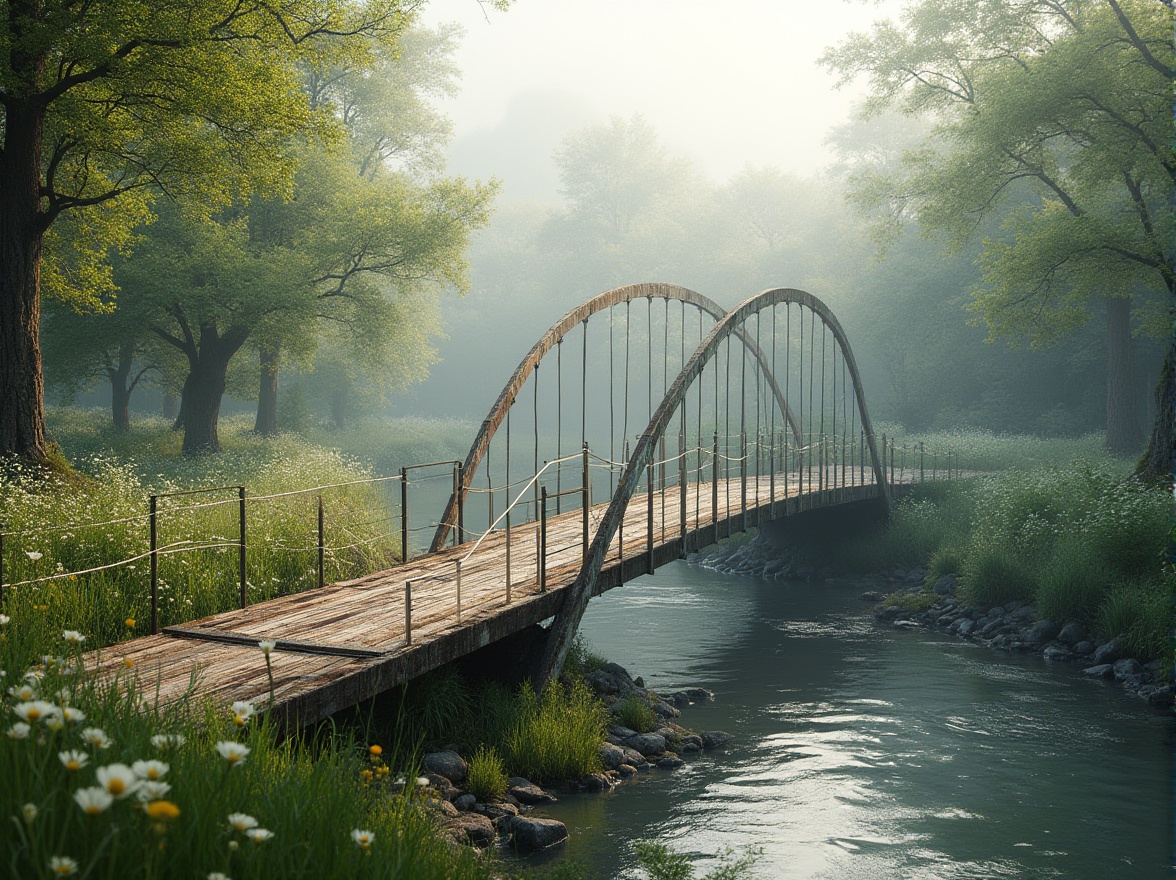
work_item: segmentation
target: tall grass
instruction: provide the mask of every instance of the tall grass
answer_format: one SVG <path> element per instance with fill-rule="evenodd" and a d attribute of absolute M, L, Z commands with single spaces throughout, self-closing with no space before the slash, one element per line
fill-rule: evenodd
<path fill-rule="evenodd" d="M 540 783 L 573 780 L 600 770 L 599 748 L 606 729 L 606 714 L 602 705 L 582 681 L 567 685 L 557 681 L 548 686 L 540 700 L 526 684 L 520 695 L 520 710 L 518 720 L 506 740 L 507 763 L 515 773 Z"/>

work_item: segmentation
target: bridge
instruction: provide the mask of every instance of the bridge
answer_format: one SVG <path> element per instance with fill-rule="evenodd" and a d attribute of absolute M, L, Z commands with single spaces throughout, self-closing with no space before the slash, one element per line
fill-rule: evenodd
<path fill-rule="evenodd" d="M 602 293 L 567 314 L 536 343 L 507 382 L 462 461 L 453 463 L 453 488 L 435 524 L 410 526 L 408 493 L 418 474 L 450 463 L 437 463 L 401 470 L 403 564 L 385 571 L 240 608 L 107 648 L 92 659 L 104 675 L 137 676 L 141 690 L 168 704 L 193 691 L 225 706 L 236 700 L 273 701 L 275 714 L 288 725 L 306 726 L 542 621 L 551 621 L 533 677 L 541 684 L 559 671 L 590 598 L 725 537 L 798 512 L 871 499 L 888 507 L 893 493 L 923 476 L 922 466 L 896 468 L 894 449 L 873 434 L 856 362 L 841 326 L 823 302 L 803 291 L 775 288 L 750 297 L 729 311 L 696 292 L 665 284 L 638 284 Z M 434 533 L 426 552 L 412 556 L 412 537 L 424 527 Z M 257 646 L 263 640 L 276 643 L 268 657 Z"/>

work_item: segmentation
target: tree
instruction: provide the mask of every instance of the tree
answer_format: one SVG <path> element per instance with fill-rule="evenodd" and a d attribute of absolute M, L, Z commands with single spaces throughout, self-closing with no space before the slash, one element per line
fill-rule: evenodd
<path fill-rule="evenodd" d="M 1105 309 L 1107 332 L 1107 447 L 1116 453 L 1138 452 L 1140 440 L 1133 413 L 1128 349 L 1134 304 L 1158 297 L 1170 307 L 1176 292 L 1176 274 L 1167 244 L 1172 232 L 1171 196 L 1176 168 L 1169 130 L 1173 56 L 1169 14 L 1154 3 L 1074 0 L 1031 0 L 924 2 L 907 7 L 902 26 L 887 22 L 827 53 L 826 61 L 848 79 L 862 72 L 871 75 L 874 109 L 896 106 L 908 113 L 930 115 L 936 124 L 933 137 L 920 149 L 906 153 L 901 171 L 862 190 L 864 200 L 904 206 L 925 229 L 944 232 L 954 251 L 976 236 L 995 213 L 1005 211 L 1004 230 L 986 241 L 981 259 L 985 284 L 975 291 L 973 306 L 995 335 L 1024 336 L 1037 345 L 1056 341 L 1088 319 L 1099 304 Z M 1171 413 L 1162 409 L 1153 430 L 1152 446 L 1171 449 Z"/>
<path fill-rule="evenodd" d="M 111 247 L 126 246 L 131 229 L 147 218 L 152 192 L 186 194 L 219 205 L 255 190 L 278 191 L 288 184 L 292 167 L 282 148 L 288 138 L 314 121 L 306 99 L 297 87 L 296 64 L 324 53 L 362 58 L 373 40 L 388 39 L 410 20 L 417 4 L 409 0 L 284 0 L 278 4 L 232 0 L 165 0 L 146 8 L 128 0 L 5 0 L 0 7 L 0 259 L 0 454 L 15 454 L 40 463 L 46 455 L 39 332 L 41 283 L 64 300 L 85 303 L 112 291 L 104 258 Z M 68 224 L 85 234 L 46 236 Z"/>

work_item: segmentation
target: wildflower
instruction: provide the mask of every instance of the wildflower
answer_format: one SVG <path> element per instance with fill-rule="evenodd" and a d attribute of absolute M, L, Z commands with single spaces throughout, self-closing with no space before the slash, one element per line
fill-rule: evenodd
<path fill-rule="evenodd" d="M 23 721 L 33 724 L 47 716 L 56 715 L 58 708 L 51 703 L 39 700 L 20 702 L 13 707 L 13 712 Z"/>
<path fill-rule="evenodd" d="M 375 835 L 372 831 L 359 829 L 355 829 L 351 831 L 351 836 L 356 845 L 365 851 L 369 850 L 374 840 Z"/>
<path fill-rule="evenodd" d="M 120 799 L 132 793 L 138 787 L 139 782 L 136 778 L 133 770 L 125 764 L 117 763 L 98 768 L 96 775 L 99 783 L 112 795 Z"/>
<path fill-rule="evenodd" d="M 31 668 L 23 676 L 25 682 L 31 685 L 35 685 L 44 678 L 44 671 L 35 668 Z"/>
<path fill-rule="evenodd" d="M 111 746 L 112 742 L 104 731 L 99 728 L 86 728 L 81 731 L 80 736 L 84 742 L 97 749 L 105 749 Z"/>
<path fill-rule="evenodd" d="M 227 875 L 221 872 L 212 872 L 207 875 L 207 880 L 231 880 L 231 878 Z"/>
<path fill-rule="evenodd" d="M 232 852 L 238 851 L 239 846 L 238 841 L 231 839 L 228 843 L 228 849 Z"/>
<path fill-rule="evenodd" d="M 163 799 L 170 792 L 171 788 L 169 783 L 158 781 L 142 781 L 139 786 L 136 793 L 136 797 L 140 802 L 145 804 Z"/>
<path fill-rule="evenodd" d="M 221 741 L 216 744 L 216 750 L 229 765 L 230 767 L 238 765 L 244 762 L 250 750 L 247 746 L 233 741 Z"/>
<path fill-rule="evenodd" d="M 74 644 L 80 644 L 84 642 L 86 638 L 83 634 L 75 630 L 64 630 L 62 636 L 65 641 Z"/>
<path fill-rule="evenodd" d="M 158 734 L 151 737 L 151 742 L 154 747 L 163 751 L 182 746 L 187 739 L 181 734 Z"/>
<path fill-rule="evenodd" d="M 7 732 L 9 738 L 15 740 L 23 740 L 29 737 L 31 730 L 31 726 L 23 722 L 18 722 L 11 725 Z"/>
<path fill-rule="evenodd" d="M 5 625 L 9 623 L 11 619 L 10 617 L 6 615 L 0 614 L 0 625 Z"/>
<path fill-rule="evenodd" d="M 136 624 L 136 620 L 132 617 L 128 617 L 125 621 L 125 625 L 130 629 L 134 629 Z"/>
<path fill-rule="evenodd" d="M 255 844 L 260 844 L 269 840 L 274 836 L 274 832 L 261 828 L 250 828 L 243 833 Z"/>
<path fill-rule="evenodd" d="M 64 721 L 70 723 L 77 724 L 84 720 L 86 716 L 80 709 L 67 706 L 62 709 L 61 714 Z"/>
<path fill-rule="evenodd" d="M 248 701 L 237 701 L 232 704 L 231 710 L 234 716 L 234 722 L 237 727 L 243 727 L 255 713 L 254 705 Z"/>
<path fill-rule="evenodd" d="M 25 551 L 26 555 L 31 561 L 35 562 L 43 558 L 43 553 L 36 551 Z"/>
<path fill-rule="evenodd" d="M 52 875 L 56 877 L 67 877 L 76 874 L 78 870 L 78 864 L 74 859 L 64 856 L 54 856 L 48 861 L 48 866 Z"/>
<path fill-rule="evenodd" d="M 74 793 L 74 798 L 79 806 L 87 815 L 96 816 L 108 809 L 113 804 L 114 798 L 111 793 L 101 786 L 94 786 L 80 789 Z"/>
<path fill-rule="evenodd" d="M 377 757 L 382 756 L 382 747 L 376 744 L 374 744 L 369 747 L 369 752 L 372 756 Z"/>
<path fill-rule="evenodd" d="M 375 771 L 376 776 L 382 778 L 389 774 L 389 769 L 387 765 L 382 764 L 376 768 Z"/>
<path fill-rule="evenodd" d="M 18 700 L 26 701 L 36 699 L 36 690 L 31 684 L 23 684 L 18 685 L 10 686 L 7 690 L 8 695 Z"/>
<path fill-rule="evenodd" d="M 132 769 L 134 773 L 139 779 L 151 781 L 159 781 L 168 771 L 169 765 L 163 762 L 156 760 L 151 760 L 147 761 L 139 760 L 132 763 Z"/>
<path fill-rule="evenodd" d="M 89 756 L 85 753 L 78 750 L 67 750 L 58 753 L 59 759 L 65 768 L 71 772 L 75 772 L 86 766 L 89 761 Z"/>
<path fill-rule="evenodd" d="M 420 787 L 428 786 L 430 781 L 427 777 L 421 776 L 416 779 L 416 785 Z"/>
<path fill-rule="evenodd" d="M 270 640 L 263 640 L 258 643 L 258 646 L 267 658 L 271 652 L 276 646 L 276 641 Z"/>
<path fill-rule="evenodd" d="M 37 818 L 38 810 L 36 804 L 30 802 L 24 804 L 21 809 L 22 816 L 26 824 L 31 825 L 33 821 Z"/>
<path fill-rule="evenodd" d="M 228 816 L 228 823 L 231 830 L 242 832 L 258 827 L 258 821 L 253 817 L 247 814 L 241 813 L 233 813 Z"/>
<path fill-rule="evenodd" d="M 144 809 L 144 811 L 148 817 L 156 821 L 173 821 L 180 815 L 180 811 L 177 805 L 167 800 L 156 800 L 149 803 Z"/>
<path fill-rule="evenodd" d="M 370 781 L 373 777 L 373 772 L 369 769 L 365 769 L 359 772 L 361 777 L 365 782 Z"/>

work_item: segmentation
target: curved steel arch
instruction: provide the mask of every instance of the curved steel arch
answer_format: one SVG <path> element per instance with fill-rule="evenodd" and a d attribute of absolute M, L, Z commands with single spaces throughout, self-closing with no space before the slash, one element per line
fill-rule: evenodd
<path fill-rule="evenodd" d="M 617 489 L 599 526 L 579 574 L 567 593 L 551 625 L 547 642 L 535 676 L 536 684 L 541 686 L 559 671 L 594 588 L 609 548 L 642 476 L 652 460 L 657 444 L 689 389 L 725 339 L 736 333 L 750 315 L 777 304 L 796 303 L 813 310 L 833 333 L 849 369 L 879 494 L 889 508 L 890 499 L 865 402 L 859 370 L 841 325 L 825 304 L 812 294 L 794 289 L 776 288 L 767 290 L 748 298 L 719 321 L 682 369 L 655 412 L 627 462 Z"/>
<path fill-rule="evenodd" d="M 546 354 L 561 341 L 566 334 L 596 313 L 623 303 L 641 299 L 654 298 L 678 301 L 692 305 L 709 314 L 719 323 L 727 313 L 720 305 L 704 295 L 676 285 L 661 283 L 641 283 L 621 287 L 599 294 L 567 313 L 538 340 L 510 377 L 483 422 L 464 462 L 460 490 L 463 499 L 468 493 L 474 473 L 487 452 L 490 442 L 518 394 Z M 781 410 L 798 444 L 802 443 L 799 427 L 787 403 L 787 398 L 772 374 L 766 358 L 754 341 L 743 334 L 740 328 L 737 335 L 745 347 L 756 359 Z M 458 499 L 454 493 L 448 501 L 430 547 L 430 553 L 442 548 L 456 518 Z"/>

